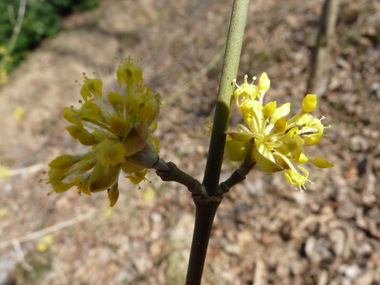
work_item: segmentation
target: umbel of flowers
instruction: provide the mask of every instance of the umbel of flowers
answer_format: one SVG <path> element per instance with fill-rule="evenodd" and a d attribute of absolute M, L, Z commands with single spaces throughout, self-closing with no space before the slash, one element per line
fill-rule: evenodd
<path fill-rule="evenodd" d="M 307 95 L 302 102 L 302 108 L 299 112 L 289 119 L 286 118 L 290 111 L 290 103 L 286 103 L 278 108 L 275 100 L 264 105 L 263 102 L 264 96 L 270 86 L 270 81 L 266 73 L 262 73 L 258 85 L 250 84 L 247 81 L 247 76 L 245 76 L 244 83 L 235 90 L 234 95 L 238 107 L 243 116 L 244 121 L 248 127 L 241 124 L 237 125 L 237 131 L 233 132 L 227 132 L 228 136 L 225 148 L 225 154 L 230 160 L 251 163 L 255 163 L 265 172 L 272 173 L 283 171 L 287 180 L 290 184 L 298 186 L 301 191 L 306 190 L 305 183 L 312 181 L 308 180 L 309 172 L 299 165 L 300 171 L 296 169 L 293 163 L 300 164 L 307 162 L 311 162 L 316 166 L 322 168 L 332 167 L 333 165 L 325 159 L 321 157 L 314 157 L 306 155 L 303 150 L 303 146 L 311 146 L 316 144 L 321 140 L 325 128 L 320 119 L 313 117 L 310 113 L 315 109 L 317 102 L 317 96 L 312 94 Z"/>
<path fill-rule="evenodd" d="M 124 95 L 114 92 L 108 92 L 107 99 L 112 108 L 108 108 L 103 102 L 102 80 L 88 78 L 84 73 L 84 83 L 81 87 L 80 93 L 83 99 L 81 108 L 64 108 L 63 117 L 72 124 L 66 128 L 72 137 L 78 140 L 81 144 L 90 148 L 88 152 L 81 155 L 63 155 L 56 158 L 49 164 L 50 169 L 48 173 L 49 178 L 47 183 L 51 184 L 55 192 L 60 193 L 76 186 L 79 194 L 84 193 L 89 195 L 93 192 L 108 190 L 108 195 L 111 207 L 115 204 L 119 196 L 118 185 L 118 178 L 121 170 L 128 174 L 127 178 L 136 184 L 144 180 L 148 169 L 153 167 L 158 162 L 159 141 L 151 136 L 157 127 L 156 119 L 160 110 L 159 94 L 152 93 L 150 89 L 144 83 L 141 69 L 129 58 L 121 62 L 117 70 L 117 77 L 120 87 L 124 86 Z M 71 175 L 80 172 L 75 176 Z"/>

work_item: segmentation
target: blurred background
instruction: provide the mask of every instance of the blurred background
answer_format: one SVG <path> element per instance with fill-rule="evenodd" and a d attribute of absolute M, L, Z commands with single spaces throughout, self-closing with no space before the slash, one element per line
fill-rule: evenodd
<path fill-rule="evenodd" d="M 91 76 L 94 70 L 103 81 L 104 92 L 119 90 L 115 74 L 118 60 L 130 55 L 133 59 L 144 58 L 140 63 L 146 83 L 164 99 L 173 98 L 161 110 L 155 135 L 161 142 L 161 156 L 201 181 L 207 156 L 209 136 L 205 124 L 215 104 L 232 4 L 231 0 L 208 1 L 158 0 L 127 1 L 111 0 L 59 1 L 25 0 L 24 13 L 20 7 L 23 2 L 6 0 L 0 3 L 0 56 L 1 60 L 0 111 L 2 123 L 0 141 L 0 284 L 184 284 L 194 220 L 194 206 L 188 190 L 174 183 L 162 183 L 153 171 L 147 176 L 151 183 L 141 183 L 139 188 L 122 177 L 119 183 L 120 197 L 115 207 L 110 209 L 106 192 L 80 197 L 73 188 L 65 193 L 45 196 L 52 189 L 38 180 L 47 178 L 41 172 L 56 155 L 83 152 L 82 146 L 72 139 L 64 128 L 68 124 L 62 117 L 62 108 L 78 104 L 80 87 L 73 80 L 81 81 L 82 71 Z M 302 194 L 287 183 L 282 173 L 269 175 L 255 168 L 246 180 L 232 189 L 225 197 L 217 213 L 207 256 L 203 284 L 342 284 L 371 285 L 380 284 L 380 111 L 380 6 L 377 0 L 341 0 L 335 34 L 326 63 L 325 89 L 318 100 L 318 108 L 312 113 L 318 117 L 325 116 L 324 125 L 332 125 L 321 143 L 305 150 L 309 155 L 325 157 L 336 166 L 330 169 L 317 169 L 311 164 L 306 166 L 314 183 Z M 301 1 L 252 0 L 250 6 L 237 82 L 242 84 L 244 75 L 259 76 L 265 71 L 271 80 L 271 88 L 265 97 L 267 101 L 292 102 L 292 113 L 297 113 L 307 88 L 312 50 L 316 44 L 323 4 L 321 0 Z M 229 126 L 232 131 L 242 121 L 234 102 Z M 225 160 L 221 179 L 225 180 L 239 166 Z M 24 15 L 15 41 L 14 31 L 21 11 Z M 194 84 L 186 90 L 181 88 L 195 76 Z M 13 39 L 14 48 L 8 52 Z"/>

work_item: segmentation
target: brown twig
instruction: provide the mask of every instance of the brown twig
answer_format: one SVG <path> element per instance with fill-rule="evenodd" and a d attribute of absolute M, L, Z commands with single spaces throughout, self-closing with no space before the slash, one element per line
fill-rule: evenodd
<path fill-rule="evenodd" d="M 229 192 L 230 188 L 246 179 L 246 175 L 253 169 L 256 164 L 257 163 L 252 163 L 248 164 L 246 163 L 242 163 L 239 168 L 233 172 L 233 174 L 225 181 L 219 184 L 219 188 L 222 194 Z"/>
<path fill-rule="evenodd" d="M 181 170 L 172 162 L 166 163 L 161 157 L 154 167 L 158 176 L 164 181 L 174 181 L 179 183 L 187 187 L 190 192 L 196 197 L 199 196 L 202 198 L 208 197 L 207 193 L 204 187 L 200 182 Z"/>

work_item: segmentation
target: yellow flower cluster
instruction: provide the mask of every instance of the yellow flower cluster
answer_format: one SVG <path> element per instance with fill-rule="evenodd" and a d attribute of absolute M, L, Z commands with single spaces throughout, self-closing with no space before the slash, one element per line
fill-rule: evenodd
<path fill-rule="evenodd" d="M 262 170 L 269 173 L 273 173 L 283 171 L 289 183 L 298 186 L 301 191 L 306 189 L 305 182 L 311 182 L 308 178 L 309 174 L 303 167 L 299 166 L 303 174 L 298 173 L 292 162 L 300 164 L 304 163 L 308 161 L 321 168 L 326 168 L 334 166 L 325 159 L 321 157 L 316 157 L 306 156 L 303 151 L 303 146 L 311 146 L 316 144 L 320 141 L 324 131 L 325 126 L 321 123 L 321 120 L 314 117 L 310 114 L 315 108 L 317 104 L 317 96 L 312 94 L 307 95 L 303 100 L 302 104 L 303 108 L 295 115 L 289 119 L 286 118 L 290 111 L 290 102 L 277 107 L 276 100 L 263 105 L 264 95 L 270 87 L 270 81 L 266 73 L 262 73 L 258 85 L 250 84 L 247 81 L 247 76 L 245 76 L 244 83 L 235 90 L 234 95 L 237 105 L 243 116 L 245 122 L 249 128 L 239 124 L 236 132 L 227 132 L 228 136 L 225 149 L 225 154 L 230 160 L 237 161 L 245 161 L 249 163 L 255 162 Z"/>
<path fill-rule="evenodd" d="M 155 94 L 144 84 L 141 69 L 129 58 L 121 62 L 117 70 L 117 77 L 120 87 L 125 84 L 125 96 L 115 92 L 107 93 L 107 99 L 112 108 L 112 112 L 105 106 L 102 100 L 102 79 L 89 79 L 84 73 L 84 83 L 81 87 L 80 93 L 84 101 L 79 101 L 82 105 L 80 109 L 72 107 L 63 109 L 63 117 L 73 125 L 66 127 L 71 136 L 79 141 L 82 145 L 90 146 L 91 150 L 82 155 L 62 155 L 50 162 L 49 179 L 47 183 L 51 184 L 55 192 L 60 193 L 76 186 L 79 194 L 83 192 L 89 195 L 93 192 L 108 190 L 111 207 L 115 204 L 119 196 L 118 185 L 118 178 L 121 170 L 130 175 L 126 177 L 136 184 L 144 180 L 148 169 L 153 167 L 158 160 L 159 141 L 151 136 L 157 127 L 156 119 L 160 110 L 160 99 L 159 94 Z M 84 172 L 75 177 L 71 182 L 62 181 L 78 171 Z"/>

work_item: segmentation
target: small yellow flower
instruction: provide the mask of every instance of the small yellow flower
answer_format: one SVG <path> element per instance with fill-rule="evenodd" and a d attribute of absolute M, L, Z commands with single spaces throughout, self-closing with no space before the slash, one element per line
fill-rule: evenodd
<path fill-rule="evenodd" d="M 4 85 L 8 83 L 8 74 L 7 70 L 3 68 L 3 69 L 0 70 L 0 85 Z"/>
<path fill-rule="evenodd" d="M 63 117 L 73 125 L 66 127 L 71 136 L 86 146 L 91 146 L 91 150 L 84 154 L 76 156 L 68 155 L 61 155 L 50 162 L 49 178 L 47 183 L 51 184 L 55 192 L 60 193 L 76 186 L 79 194 L 84 193 L 89 195 L 93 192 L 103 191 L 109 189 L 108 194 L 111 207 L 115 205 L 119 195 L 117 181 L 121 170 L 129 174 L 128 178 L 136 184 L 144 180 L 148 168 L 152 168 L 154 164 L 158 161 L 159 141 L 150 135 L 157 129 L 156 119 L 159 113 L 161 104 L 159 94 L 154 93 L 144 84 L 141 69 L 129 58 L 121 62 L 117 71 L 117 78 L 120 86 L 125 85 L 125 96 L 115 92 L 109 92 L 107 96 L 108 101 L 112 108 L 107 107 L 103 102 L 102 80 L 88 78 L 84 73 L 84 81 L 80 91 L 83 100 L 81 108 L 64 108 Z M 70 181 L 65 181 L 73 174 L 79 171 L 91 171 L 79 174 Z"/>
<path fill-rule="evenodd" d="M 10 177 L 11 175 L 11 170 L 8 168 L 0 165 L 0 179 L 5 179 Z"/>
<path fill-rule="evenodd" d="M 13 112 L 13 118 L 17 121 L 19 121 L 23 119 L 25 115 L 25 110 L 24 108 L 19 106 L 18 108 L 17 106 Z"/>
<path fill-rule="evenodd" d="M 295 115 L 289 119 L 285 118 L 290 112 L 290 102 L 278 107 L 275 101 L 263 105 L 263 100 L 266 93 L 270 86 L 270 81 L 266 73 L 263 73 L 260 78 L 258 86 L 247 83 L 247 76 L 245 76 L 243 84 L 237 88 L 234 93 L 237 105 L 248 128 L 243 125 L 239 124 L 236 132 L 226 132 L 229 136 L 226 141 L 225 154 L 230 160 L 239 161 L 254 162 L 265 172 L 271 173 L 283 171 L 287 180 L 290 184 L 295 185 L 302 191 L 306 189 L 305 182 L 311 182 L 308 178 L 309 174 L 303 167 L 299 167 L 303 175 L 298 172 L 292 163 L 300 164 L 310 161 L 316 166 L 322 168 L 332 167 L 333 165 L 325 159 L 320 157 L 312 157 L 306 156 L 303 152 L 303 146 L 309 146 L 317 144 L 322 138 L 325 127 L 320 120 L 312 116 L 310 112 L 316 108 L 317 100 L 316 95 L 308 94 L 303 100 L 302 104 L 303 108 Z"/>
<path fill-rule="evenodd" d="M 40 252 L 43 252 L 47 250 L 51 245 L 53 241 L 53 236 L 51 234 L 47 234 L 49 235 L 44 236 L 42 242 L 38 243 L 36 246 L 36 250 Z"/>

